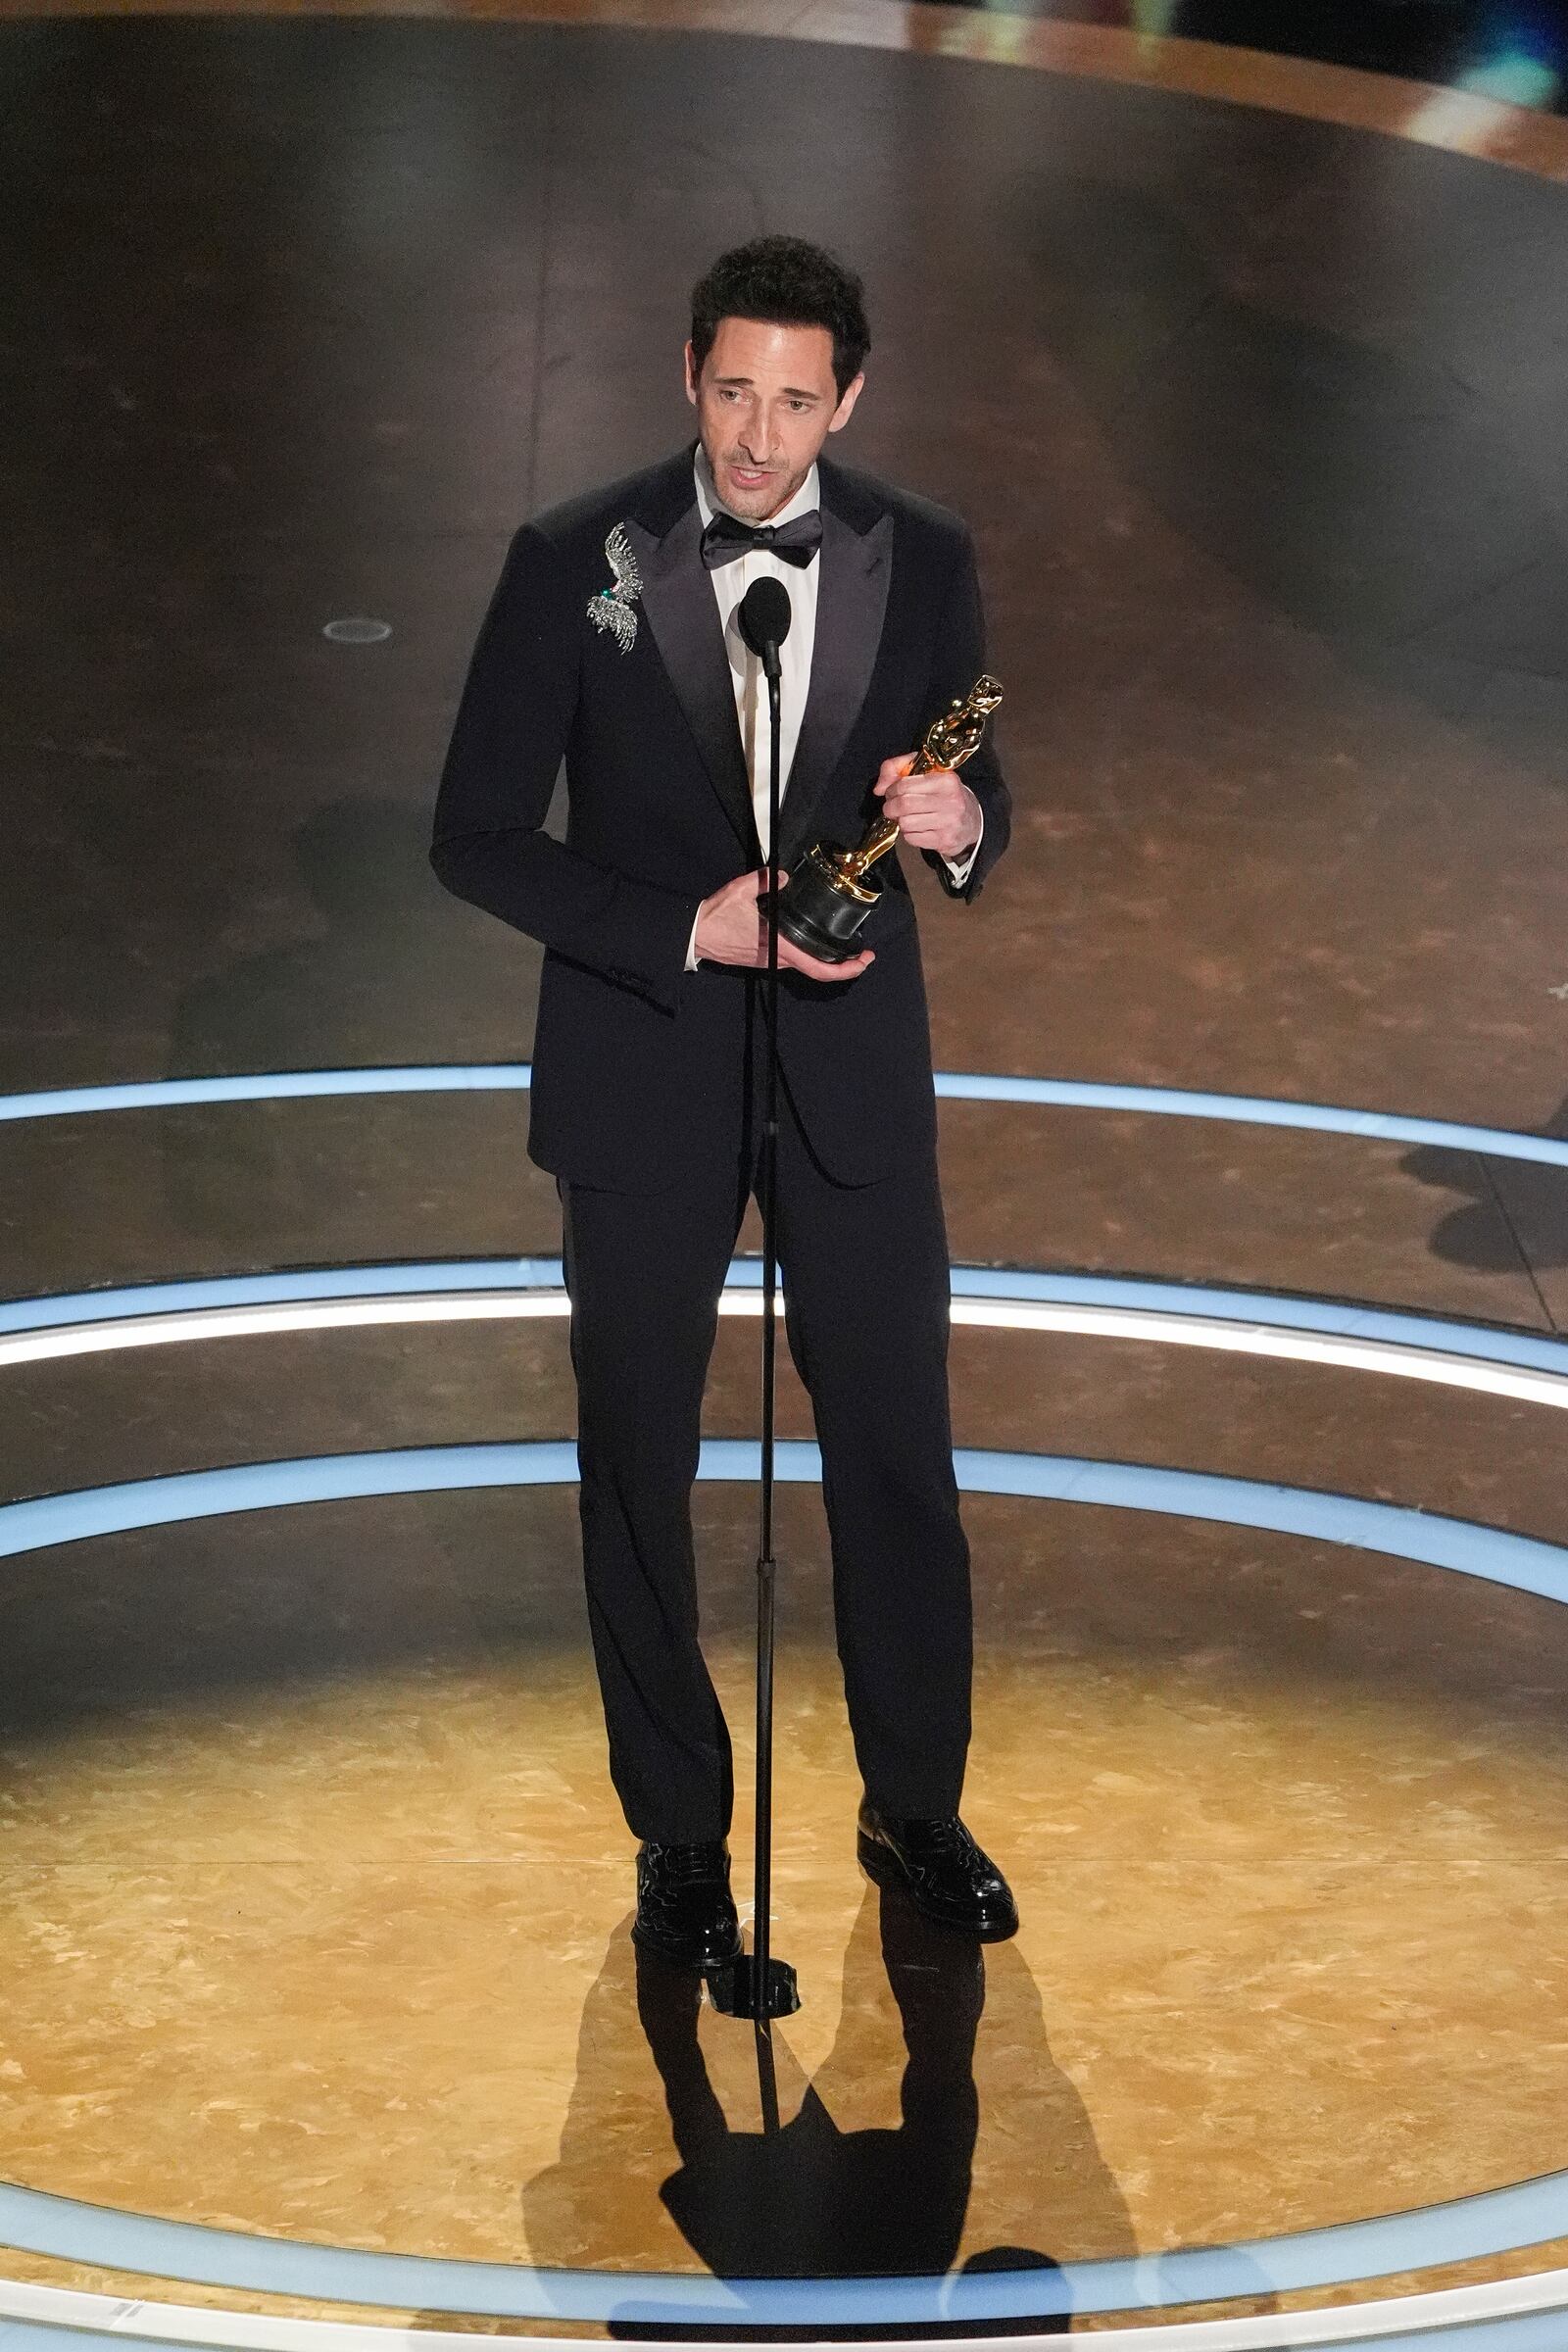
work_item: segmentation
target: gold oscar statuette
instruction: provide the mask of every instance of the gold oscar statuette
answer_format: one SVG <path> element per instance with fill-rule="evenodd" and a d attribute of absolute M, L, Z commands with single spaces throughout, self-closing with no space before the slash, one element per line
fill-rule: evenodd
<path fill-rule="evenodd" d="M 779 931 L 807 954 L 828 962 L 846 961 L 858 952 L 858 932 L 881 895 L 881 882 L 870 871 L 893 848 L 901 834 L 898 823 L 883 814 L 874 821 L 858 845 L 851 850 L 816 842 L 797 861 L 777 903 Z M 906 774 L 957 769 L 980 748 L 986 720 L 1003 700 L 1003 688 L 987 673 L 929 726 Z"/>

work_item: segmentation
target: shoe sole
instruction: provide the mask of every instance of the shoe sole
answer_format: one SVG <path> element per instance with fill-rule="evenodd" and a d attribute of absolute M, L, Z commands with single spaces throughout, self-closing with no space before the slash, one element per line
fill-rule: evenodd
<path fill-rule="evenodd" d="M 891 1850 L 857 1831 L 857 1857 L 866 1876 L 880 1887 L 900 1892 L 923 1918 L 955 1935 L 983 1943 L 1000 1942 L 1017 1934 L 1018 1922 L 1015 1916 L 982 1927 L 956 1921 L 922 1899 Z"/>

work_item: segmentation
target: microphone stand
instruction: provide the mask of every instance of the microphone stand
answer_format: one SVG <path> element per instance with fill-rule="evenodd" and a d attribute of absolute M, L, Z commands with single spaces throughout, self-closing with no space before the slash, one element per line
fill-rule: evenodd
<path fill-rule="evenodd" d="M 774 1633 L 776 1563 L 773 1553 L 777 1257 L 776 1204 L 779 1097 L 777 867 L 780 822 L 781 697 L 779 641 L 765 637 L 759 648 L 768 686 L 770 726 L 769 837 L 764 900 L 767 945 L 762 995 L 766 1035 L 760 1195 L 763 1233 L 760 1537 L 757 1566 L 757 1726 L 754 1950 L 709 1979 L 710 1997 L 723 2014 L 751 2017 L 758 2035 L 763 2132 L 777 2132 L 779 2121 L 769 2032 L 770 2020 L 799 2010 L 800 1999 L 794 1968 L 772 1956 L 770 1931 L 774 1694 Z"/>

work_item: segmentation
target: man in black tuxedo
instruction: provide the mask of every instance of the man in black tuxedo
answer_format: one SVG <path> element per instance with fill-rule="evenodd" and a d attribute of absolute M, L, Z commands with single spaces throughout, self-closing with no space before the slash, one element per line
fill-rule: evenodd
<path fill-rule="evenodd" d="M 905 774 L 923 730 L 983 669 L 982 622 L 971 542 L 952 514 L 818 457 L 857 405 L 869 339 L 858 281 L 815 246 L 774 235 L 723 255 L 696 287 L 685 369 L 700 441 L 664 463 L 550 511 L 515 534 L 474 653 L 442 780 L 431 859 L 445 885 L 544 943 L 528 1151 L 559 1181 L 579 1410 L 580 1507 L 589 1611 L 615 1787 L 638 1840 L 638 1943 L 698 1967 L 731 1958 L 740 1940 L 729 1888 L 730 1741 L 700 1648 L 689 1501 L 719 1295 L 759 1161 L 766 859 L 782 871 L 816 837 L 855 842 L 881 804 L 951 894 L 971 900 L 1008 842 L 1008 795 L 989 746 L 956 773 Z M 954 1477 L 947 1381 L 949 1265 L 938 1180 L 929 1033 L 911 893 L 892 858 L 858 956 L 828 965 L 780 941 L 778 1231 L 789 1347 L 813 1404 L 831 1539 L 838 1641 L 864 1798 L 858 1832 L 861 1864 L 948 1926 L 993 1940 L 1017 1926 L 1010 1890 L 957 1817 L 968 1733 L 972 1639 L 967 1555 Z M 784 655 L 781 840 L 767 844 L 767 697 L 732 616 L 758 576 L 782 579 L 793 608 Z M 563 759 L 569 800 L 564 843 L 542 830 Z"/>

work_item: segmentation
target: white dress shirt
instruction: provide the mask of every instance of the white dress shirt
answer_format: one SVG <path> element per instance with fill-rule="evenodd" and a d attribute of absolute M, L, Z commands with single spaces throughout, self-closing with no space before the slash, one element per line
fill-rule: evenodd
<path fill-rule="evenodd" d="M 759 578 L 771 577 L 782 582 L 791 600 L 791 626 L 780 648 L 780 803 L 787 790 L 808 695 L 814 645 L 820 554 L 804 565 L 791 564 L 764 548 L 753 548 L 710 571 L 729 665 L 758 835 L 765 863 L 769 851 L 769 706 L 761 662 L 744 642 L 736 615 L 746 593 Z M 775 527 L 818 509 L 819 501 L 818 467 L 813 464 L 797 493 L 766 521 Z M 699 445 L 694 466 L 700 520 L 705 529 L 715 512 L 723 511 L 704 450 Z M 979 847 L 979 836 L 961 859 L 943 859 L 956 885 L 967 879 Z M 685 967 L 697 968 L 695 922 Z"/>

